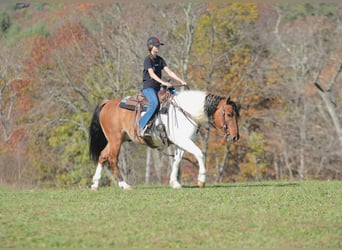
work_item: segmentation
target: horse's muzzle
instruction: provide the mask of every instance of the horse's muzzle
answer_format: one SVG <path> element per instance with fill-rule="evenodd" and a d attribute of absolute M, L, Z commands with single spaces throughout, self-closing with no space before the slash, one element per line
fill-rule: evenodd
<path fill-rule="evenodd" d="M 226 137 L 228 142 L 235 142 L 239 140 L 239 135 L 237 135 L 233 137 L 229 135 L 227 136 Z"/>
<path fill-rule="evenodd" d="M 236 136 L 232 138 L 233 142 L 240 140 L 239 139 L 239 135 L 236 135 Z"/>

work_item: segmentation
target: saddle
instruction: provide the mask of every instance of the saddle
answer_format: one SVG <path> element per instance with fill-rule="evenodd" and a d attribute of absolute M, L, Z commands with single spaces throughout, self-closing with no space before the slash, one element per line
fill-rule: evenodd
<path fill-rule="evenodd" d="M 150 130 L 154 129 L 158 132 L 159 136 L 164 144 L 164 145 L 168 146 L 169 142 L 165 128 L 165 126 L 162 122 L 160 114 L 167 114 L 169 106 L 174 95 L 162 87 L 158 93 L 158 97 L 160 105 L 160 108 L 157 114 L 157 119 L 159 119 L 159 123 L 158 126 L 155 126 L 156 119 L 152 119 L 147 126 Z M 123 98 L 120 102 L 119 107 L 133 111 L 135 111 L 135 117 L 133 125 L 136 137 L 137 135 L 138 122 L 141 117 L 141 112 L 145 112 L 149 105 L 148 99 L 144 96 L 142 92 L 140 92 L 133 96 L 127 96 Z M 150 146 L 153 147 L 153 143 L 151 137 L 149 138 L 144 137 L 145 142 Z"/>
<path fill-rule="evenodd" d="M 122 99 L 119 105 L 120 108 L 122 108 L 130 110 L 135 111 L 139 110 L 141 112 L 145 112 L 149 105 L 149 103 L 147 99 L 143 94 L 144 93 L 140 92 L 133 96 L 127 96 Z M 171 100 L 172 94 L 168 91 L 162 88 L 158 93 L 158 97 L 160 105 L 160 111 L 158 112 L 165 113 L 166 113 Z"/>

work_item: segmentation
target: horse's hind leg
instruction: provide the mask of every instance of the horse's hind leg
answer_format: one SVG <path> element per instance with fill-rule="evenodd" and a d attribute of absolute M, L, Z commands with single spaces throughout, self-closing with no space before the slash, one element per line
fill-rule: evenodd
<path fill-rule="evenodd" d="M 92 180 L 93 182 L 92 186 L 91 184 L 91 189 L 93 190 L 97 190 L 99 185 L 99 180 L 101 179 L 101 175 L 103 168 L 104 165 L 107 160 L 109 151 L 109 148 L 108 143 L 105 148 L 102 151 L 99 157 L 98 163 L 96 169 L 96 171 L 94 175 Z"/>
<path fill-rule="evenodd" d="M 99 157 L 98 164 L 96 168 L 96 171 L 93 177 L 93 183 L 91 187 L 92 190 L 97 190 L 99 186 L 99 180 L 101 179 L 101 175 L 105 162 L 108 161 L 114 175 L 118 181 L 118 184 L 120 188 L 127 189 L 131 189 L 131 186 L 126 183 L 123 179 L 117 164 L 118 160 L 119 151 L 120 145 L 113 144 L 112 143 L 111 148 L 108 143 L 105 148 L 102 151 Z"/>
<path fill-rule="evenodd" d="M 97 190 L 99 185 L 99 180 L 101 179 L 101 175 L 103 167 L 99 162 L 96 168 L 96 171 L 92 179 L 93 183 L 91 186 L 92 191 L 93 190 Z"/>
<path fill-rule="evenodd" d="M 178 181 L 178 176 L 179 164 L 181 160 L 184 153 L 184 152 L 185 151 L 178 148 L 175 151 L 174 161 L 172 165 L 172 168 L 170 176 L 170 182 L 169 182 L 171 187 L 174 188 L 181 188 L 181 184 Z"/>

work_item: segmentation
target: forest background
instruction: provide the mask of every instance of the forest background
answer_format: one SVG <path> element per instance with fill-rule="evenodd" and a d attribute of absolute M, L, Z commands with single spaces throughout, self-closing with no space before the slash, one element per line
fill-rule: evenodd
<path fill-rule="evenodd" d="M 296 4 L 246 3 L 169 3 L 105 1 L 93 3 L 89 1 L 51 2 L 28 1 L 28 3 L 0 3 L 0 185 L 27 187 L 84 187 L 89 185 L 96 166 L 88 158 L 88 128 L 95 106 L 103 99 L 122 97 L 137 93 L 141 87 L 143 58 L 147 55 L 146 41 L 149 36 L 157 36 L 165 43 L 160 52 L 171 68 L 187 81 L 191 89 L 197 89 L 224 96 L 231 96 L 240 106 L 240 140 L 235 144 L 227 145 L 218 130 L 201 128 L 197 141 L 206 154 L 207 180 L 212 183 L 267 180 L 300 179 L 342 180 L 342 57 L 342 3 L 300 3 Z M 140 145 L 125 143 L 121 152 L 119 165 L 130 184 L 149 183 L 167 183 L 173 152 L 173 147 L 161 151 L 149 149 Z M 182 162 L 182 183 L 195 183 L 197 172 L 197 162 L 191 155 L 187 154 Z M 111 184 L 111 177 L 103 179 L 102 185 Z"/>

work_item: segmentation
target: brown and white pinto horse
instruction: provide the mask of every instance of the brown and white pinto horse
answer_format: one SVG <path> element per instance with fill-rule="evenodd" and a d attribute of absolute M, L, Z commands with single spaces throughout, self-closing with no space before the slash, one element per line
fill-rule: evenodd
<path fill-rule="evenodd" d="M 196 134 L 199 126 L 205 124 L 209 121 L 216 128 L 222 130 L 223 135 L 229 143 L 239 140 L 239 131 L 237 122 L 239 114 L 236 104 L 229 98 L 222 97 L 196 90 L 179 92 L 172 98 L 171 103 L 166 114 L 161 114 L 161 121 L 165 125 L 165 129 L 169 142 L 177 146 L 169 182 L 172 188 L 178 188 L 182 187 L 177 178 L 179 165 L 185 150 L 195 156 L 199 164 L 198 183 L 199 187 L 204 187 L 206 172 L 203 153 L 199 148 L 192 140 Z M 89 129 L 89 153 L 92 158 L 97 164 L 95 175 L 93 177 L 92 189 L 96 190 L 98 188 L 102 170 L 107 161 L 118 181 L 119 187 L 126 189 L 131 189 L 130 185 L 126 183 L 121 174 L 118 165 L 118 160 L 121 144 L 126 141 L 131 141 L 142 144 L 146 144 L 145 140 L 137 135 L 134 129 L 135 112 L 130 110 L 124 109 L 119 107 L 120 99 L 102 101 L 96 108 Z M 151 131 L 151 137 L 154 147 L 165 147 L 165 145 L 159 136 L 158 131 Z M 156 123 L 161 123 L 157 118 Z"/>

